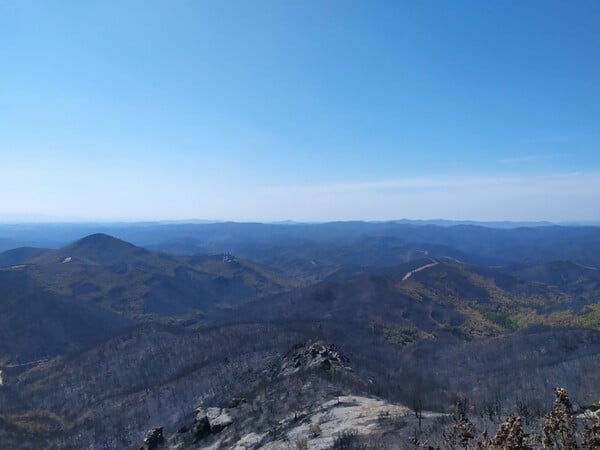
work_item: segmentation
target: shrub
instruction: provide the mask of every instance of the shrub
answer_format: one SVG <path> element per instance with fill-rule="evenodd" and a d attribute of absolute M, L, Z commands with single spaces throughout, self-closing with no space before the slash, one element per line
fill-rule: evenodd
<path fill-rule="evenodd" d="M 297 438 L 295 442 L 297 448 L 301 450 L 303 450 L 307 448 L 308 446 L 307 439 L 305 438 Z"/>
<path fill-rule="evenodd" d="M 569 450 L 578 448 L 575 437 L 575 424 L 573 417 L 572 405 L 567 392 L 565 388 L 555 388 L 555 400 L 550 413 L 546 415 L 542 428 L 543 444 L 543 449 L 565 449 Z"/>
<path fill-rule="evenodd" d="M 491 441 L 491 449 L 514 450 L 527 450 L 528 448 L 525 444 L 524 435 L 521 418 L 517 416 L 518 417 L 510 417 L 500 425 L 496 434 Z"/>
<path fill-rule="evenodd" d="M 582 446 L 583 450 L 592 450 L 600 448 L 600 410 L 597 410 L 593 415 L 590 423 L 585 428 Z"/>
<path fill-rule="evenodd" d="M 312 437 L 316 437 L 320 435 L 321 433 L 321 429 L 319 425 L 315 423 L 311 423 L 309 427 L 309 432 Z"/>

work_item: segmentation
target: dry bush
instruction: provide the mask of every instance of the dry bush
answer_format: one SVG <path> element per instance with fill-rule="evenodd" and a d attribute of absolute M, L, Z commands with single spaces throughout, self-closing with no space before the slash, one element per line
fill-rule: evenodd
<path fill-rule="evenodd" d="M 321 433 L 321 429 L 319 425 L 320 424 L 313 423 L 309 425 L 309 432 L 312 437 L 316 437 L 320 435 Z"/>
<path fill-rule="evenodd" d="M 550 413 L 545 416 L 544 422 L 542 427 L 543 445 L 543 449 L 549 449 L 572 450 L 577 449 L 577 445 L 575 436 L 576 432 L 576 426 L 573 417 L 572 405 L 567 392 L 565 388 L 555 388 L 555 400 Z"/>
<path fill-rule="evenodd" d="M 600 410 L 597 410 L 593 415 L 590 423 L 586 425 L 583 438 L 582 447 L 585 450 L 594 450 L 600 448 Z"/>
<path fill-rule="evenodd" d="M 489 448 L 492 450 L 528 450 L 529 448 L 525 443 L 525 437 L 523 429 L 521 417 L 517 416 L 515 417 L 510 417 L 500 425 L 495 435 L 491 440 Z"/>
<path fill-rule="evenodd" d="M 302 450 L 306 449 L 308 446 L 307 439 L 305 438 L 297 438 L 295 442 L 297 449 Z"/>

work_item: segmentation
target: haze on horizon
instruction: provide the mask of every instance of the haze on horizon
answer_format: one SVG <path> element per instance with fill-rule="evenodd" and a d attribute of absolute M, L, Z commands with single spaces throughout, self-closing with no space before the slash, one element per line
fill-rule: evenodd
<path fill-rule="evenodd" d="M 0 159 L 0 220 L 157 220 L 202 219 L 249 221 L 298 221 L 414 219 L 600 221 L 600 2 L 564 2 L 367 2 L 351 1 L 255 2 L 233 1 L 26 2 L 0 1 Z"/>

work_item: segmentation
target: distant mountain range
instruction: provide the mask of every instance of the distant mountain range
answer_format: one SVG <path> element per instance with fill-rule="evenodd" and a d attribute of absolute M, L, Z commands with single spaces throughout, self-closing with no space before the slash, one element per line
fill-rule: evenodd
<path fill-rule="evenodd" d="M 499 264 L 561 260 L 567 260 L 584 264 L 600 265 L 600 226 L 532 226 L 513 228 L 499 228 L 477 225 L 447 223 L 443 226 L 426 223 L 368 222 L 334 222 L 318 224 L 296 224 L 292 225 L 224 222 L 220 223 L 203 223 L 160 224 L 154 223 L 126 224 L 56 224 L 0 225 L 0 251 L 23 246 L 49 248 L 58 248 L 93 233 L 105 233 L 146 248 L 178 254 L 204 254 L 229 253 L 256 260 L 275 258 L 288 251 L 306 251 L 313 247 L 345 248 L 350 251 L 364 240 L 395 239 L 410 245 L 416 244 L 445 246 L 486 264 Z"/>
<path fill-rule="evenodd" d="M 581 403 L 595 398 L 600 381 L 600 229 L 595 227 L 535 227 L 504 229 L 467 225 L 444 226 L 385 223 L 340 222 L 327 224 L 269 225 L 236 223 L 126 226 L 114 229 L 149 245 L 142 247 L 99 231 L 56 248 L 20 247 L 0 252 L 0 440 L 13 448 L 138 448 L 149 428 L 164 426 L 164 448 L 226 448 L 254 439 L 263 448 L 275 448 L 287 439 L 314 439 L 314 443 L 335 441 L 341 430 L 352 425 L 368 440 L 406 439 L 416 422 L 368 418 L 382 426 L 366 426 L 348 405 L 328 403 L 327 397 L 353 398 L 352 402 L 394 415 L 409 411 L 418 391 L 432 428 L 458 395 L 467 395 L 479 412 L 499 401 L 508 409 L 527 403 L 530 410 L 556 385 L 566 386 Z M 7 239 L 51 242 L 89 229 L 73 226 L 32 228 L 29 236 L 18 226 Z M 306 434 L 310 423 L 285 419 L 291 413 L 317 420 L 324 409 L 333 408 L 331 414 L 345 414 L 346 419 L 321 423 L 322 436 Z M 212 425 L 201 431 L 202 413 Z M 260 420 L 244 420 L 249 413 Z"/>

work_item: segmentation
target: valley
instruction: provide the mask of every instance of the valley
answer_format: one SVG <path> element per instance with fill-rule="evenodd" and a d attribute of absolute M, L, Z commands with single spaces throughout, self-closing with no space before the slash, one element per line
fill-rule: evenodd
<path fill-rule="evenodd" d="M 24 247 L 0 252 L 0 441 L 5 448 L 110 449 L 150 449 L 417 448 L 426 441 L 435 448 L 452 448 L 446 430 L 451 430 L 458 398 L 470 404 L 465 414 L 479 431 L 494 434 L 501 423 L 515 413 L 521 417 L 529 440 L 541 439 L 539 429 L 551 404 L 554 387 L 566 387 L 579 413 L 597 410 L 600 392 L 600 277 L 596 258 L 577 253 L 579 229 L 556 230 L 552 233 L 571 233 L 572 245 L 561 249 L 540 247 L 539 257 L 506 257 L 499 249 L 518 245 L 531 230 L 502 230 L 505 238 L 494 243 L 498 248 L 473 253 L 456 238 L 464 231 L 413 227 L 401 238 L 395 226 L 331 225 L 336 232 L 324 232 L 321 224 L 280 230 L 286 239 L 251 229 L 244 239 L 234 233 L 238 225 L 222 224 L 223 236 L 237 236 L 217 248 L 224 253 L 197 253 L 195 239 L 187 251 L 168 252 L 169 244 L 141 247 L 104 233 L 93 233 L 60 247 Z M 217 225 L 201 225 L 191 234 L 202 235 Z M 584 443 L 585 420 L 579 420 L 578 441 Z M 592 249 L 600 240 L 600 230 L 591 229 L 595 240 L 586 245 Z M 472 229 L 473 235 L 495 233 L 483 227 Z M 202 246 L 215 248 L 214 236 Z M 434 235 L 436 243 L 419 242 Z M 540 228 L 540 241 L 549 230 Z M 154 234 L 168 233 L 158 227 Z"/>

